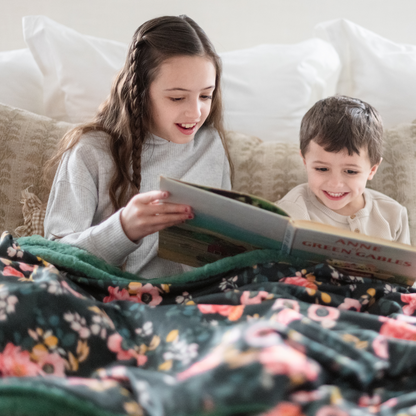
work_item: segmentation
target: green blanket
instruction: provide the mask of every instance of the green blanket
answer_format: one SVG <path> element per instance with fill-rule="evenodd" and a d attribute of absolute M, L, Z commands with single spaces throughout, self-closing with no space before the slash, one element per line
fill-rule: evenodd
<path fill-rule="evenodd" d="M 263 250 L 229 258 L 181 275 L 149 281 L 121 271 L 79 249 L 37 237 L 15 239 L 4 232 L 0 245 L 0 415 L 14 416 L 61 415 L 135 415 L 294 415 L 413 415 L 416 404 L 416 290 L 367 278 L 344 275 L 331 266 L 323 264 L 305 268 L 301 260 L 281 256 L 277 251 Z"/>

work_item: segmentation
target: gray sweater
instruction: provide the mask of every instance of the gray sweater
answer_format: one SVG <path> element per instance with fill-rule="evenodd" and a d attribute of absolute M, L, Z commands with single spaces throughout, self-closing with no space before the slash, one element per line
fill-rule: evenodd
<path fill-rule="evenodd" d="M 108 149 L 108 134 L 101 132 L 91 132 L 84 135 L 78 144 L 71 150 L 65 153 L 56 172 L 47 207 L 45 222 L 45 236 L 49 239 L 63 237 L 59 241 L 84 249 L 114 265 L 121 266 L 126 260 L 126 270 L 148 279 L 176 274 L 191 269 L 186 266 L 166 260 L 157 257 L 158 233 L 152 234 L 135 243 L 128 239 L 121 226 L 120 217 L 121 209 L 114 214 L 108 191 L 112 173 L 113 162 Z M 149 140 L 142 153 L 142 172 L 141 193 L 159 189 L 159 174 L 208 186 L 230 189 L 229 166 L 221 140 L 217 132 L 210 128 L 201 128 L 193 140 L 186 144 L 176 144 L 155 136 Z"/>

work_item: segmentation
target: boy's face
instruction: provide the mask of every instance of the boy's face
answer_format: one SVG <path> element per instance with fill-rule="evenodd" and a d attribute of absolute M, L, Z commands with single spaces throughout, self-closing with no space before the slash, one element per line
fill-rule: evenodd
<path fill-rule="evenodd" d="M 367 180 L 372 179 L 377 170 L 379 164 L 372 166 L 369 159 L 367 149 L 362 148 L 359 155 L 355 154 L 349 156 L 347 149 L 337 153 L 329 152 L 312 140 L 303 159 L 306 169 L 308 177 L 308 185 L 317 198 L 328 208 L 342 215 L 352 215 L 365 206 L 363 194 Z"/>

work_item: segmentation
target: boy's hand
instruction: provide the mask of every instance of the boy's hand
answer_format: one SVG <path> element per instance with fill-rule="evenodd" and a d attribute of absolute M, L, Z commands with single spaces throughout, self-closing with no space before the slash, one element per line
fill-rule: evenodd
<path fill-rule="evenodd" d="M 122 211 L 120 217 L 122 227 L 126 235 L 130 240 L 135 241 L 139 240 L 148 235 L 159 231 L 163 229 L 183 222 L 194 217 L 190 206 L 161 202 L 168 197 L 168 192 L 160 191 L 151 191 L 144 193 L 139 193 L 133 197 Z"/>

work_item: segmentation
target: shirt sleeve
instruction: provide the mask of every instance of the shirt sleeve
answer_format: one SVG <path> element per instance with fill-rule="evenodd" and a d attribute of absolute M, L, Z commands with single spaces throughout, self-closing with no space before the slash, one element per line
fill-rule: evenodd
<path fill-rule="evenodd" d="M 230 168 L 230 164 L 225 154 L 224 159 L 224 165 L 223 170 L 221 189 L 231 190 L 232 186 L 231 188 Z"/>
<path fill-rule="evenodd" d="M 111 215 L 103 222 L 95 225 L 95 218 L 99 195 L 96 184 L 94 168 L 94 160 L 84 158 L 82 152 L 75 154 L 65 155 L 57 171 L 48 202 L 45 220 L 45 237 L 52 240 L 57 240 L 83 249 L 103 259 L 108 263 L 119 266 L 124 262 L 127 256 L 140 246 L 129 240 L 121 226 L 120 215 L 121 210 Z"/>
<path fill-rule="evenodd" d="M 402 243 L 411 245 L 410 235 L 410 231 L 408 218 L 407 209 L 404 207 L 402 207 L 401 214 L 401 226 L 397 235 L 395 241 Z"/>

